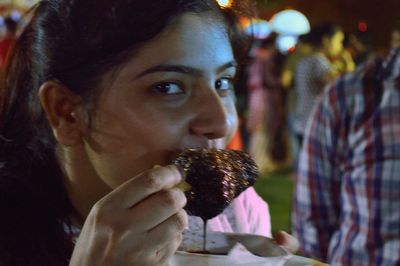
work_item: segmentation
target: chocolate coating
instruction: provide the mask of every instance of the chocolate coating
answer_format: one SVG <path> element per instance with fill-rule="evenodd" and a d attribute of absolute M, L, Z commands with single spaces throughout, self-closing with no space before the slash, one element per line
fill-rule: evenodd
<path fill-rule="evenodd" d="M 240 151 L 216 149 L 197 149 L 188 149 L 182 152 L 172 163 L 182 168 L 186 173 L 186 182 L 191 185 L 191 189 L 185 192 L 188 201 L 185 208 L 190 215 L 198 216 L 205 220 L 211 219 L 219 214 L 243 191 L 254 184 L 259 174 L 257 165 L 247 153 Z"/>

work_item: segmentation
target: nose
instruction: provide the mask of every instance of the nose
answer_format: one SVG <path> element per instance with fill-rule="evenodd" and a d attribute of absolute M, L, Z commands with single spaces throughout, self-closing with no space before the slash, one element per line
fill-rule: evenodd
<path fill-rule="evenodd" d="M 197 135 L 201 135 L 206 137 L 209 139 L 216 139 L 225 137 L 228 133 L 230 125 L 229 112 L 222 102 L 222 98 L 219 96 L 215 90 L 207 89 L 209 90 L 204 90 L 195 97 L 196 98 L 193 102 L 193 106 L 195 111 L 195 115 L 190 125 L 190 133 Z"/>

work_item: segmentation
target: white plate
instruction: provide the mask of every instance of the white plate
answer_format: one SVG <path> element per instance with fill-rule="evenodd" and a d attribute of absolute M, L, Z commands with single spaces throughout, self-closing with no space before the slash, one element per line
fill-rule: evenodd
<path fill-rule="evenodd" d="M 307 258 L 293 255 L 275 243 L 272 239 L 260 235 L 214 232 L 207 232 L 207 240 L 206 249 L 208 252 L 220 254 L 232 252 L 228 255 L 218 255 L 200 254 L 195 252 L 202 251 L 203 237 L 201 232 L 184 231 L 185 244 L 181 246 L 172 259 L 170 266 L 180 266 L 184 265 L 197 266 L 225 266 L 245 265 L 274 266 L 278 265 L 285 266 L 322 266 L 327 264 L 322 264 L 314 260 Z"/>

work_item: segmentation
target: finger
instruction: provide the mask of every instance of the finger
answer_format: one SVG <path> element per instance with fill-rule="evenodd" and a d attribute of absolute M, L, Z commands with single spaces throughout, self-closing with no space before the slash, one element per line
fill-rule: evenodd
<path fill-rule="evenodd" d="M 142 251 L 140 255 L 145 257 L 136 256 L 139 254 L 133 253 L 130 261 L 134 262 L 141 261 L 146 261 L 145 265 L 169 265 L 171 258 L 178 248 L 182 240 L 182 232 L 175 235 L 171 235 L 170 239 L 167 237 L 161 241 L 158 231 L 154 234 L 149 234 L 146 238 L 146 240 L 142 242 Z M 155 239 L 152 238 L 155 237 Z"/>
<path fill-rule="evenodd" d="M 284 231 L 280 231 L 276 233 L 275 232 L 274 237 L 275 241 L 281 246 L 283 247 L 288 251 L 292 253 L 296 253 L 299 249 L 299 242 L 296 238 L 289 234 Z"/>
<path fill-rule="evenodd" d="M 154 194 L 150 196 L 136 205 L 132 208 L 128 210 L 130 213 L 130 219 L 126 219 L 128 224 L 135 224 L 135 227 L 145 231 L 151 230 L 153 228 L 161 224 L 182 210 L 182 209 L 186 204 L 187 200 L 185 194 L 180 189 L 176 188 L 172 188 L 170 189 L 161 191 Z"/>
<path fill-rule="evenodd" d="M 146 245 L 157 249 L 161 249 L 166 246 L 177 242 L 177 239 L 179 239 L 179 245 L 182 235 L 182 233 L 188 224 L 188 216 L 184 210 L 181 210 L 163 222 L 155 227 L 148 231 Z"/>
<path fill-rule="evenodd" d="M 174 242 L 169 245 L 166 246 L 158 252 L 162 255 L 159 261 L 159 264 L 156 265 L 169 265 L 169 261 L 170 262 L 172 257 L 175 253 L 179 246 L 182 240 L 182 235 L 179 236 L 181 237 L 177 237 L 177 241 Z"/>
<path fill-rule="evenodd" d="M 161 190 L 174 187 L 182 181 L 182 176 L 177 167 L 173 165 L 162 167 L 156 167 L 150 170 L 144 172 L 122 184 L 101 200 L 118 204 L 114 207 L 130 208 L 149 196 Z"/>

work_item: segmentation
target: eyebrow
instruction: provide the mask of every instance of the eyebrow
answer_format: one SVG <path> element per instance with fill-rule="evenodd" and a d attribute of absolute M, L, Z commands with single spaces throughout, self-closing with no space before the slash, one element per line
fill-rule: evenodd
<path fill-rule="evenodd" d="M 149 68 L 145 70 L 137 75 L 136 75 L 135 79 L 138 79 L 146 75 L 158 72 L 174 72 L 191 75 L 197 77 L 202 76 L 203 72 L 202 70 L 188 66 L 182 65 L 161 64 Z M 232 67 L 237 68 L 237 64 L 238 65 L 236 61 L 231 61 L 227 63 L 222 65 L 223 66 L 218 67 L 217 72 L 220 73 L 227 69 Z"/>

